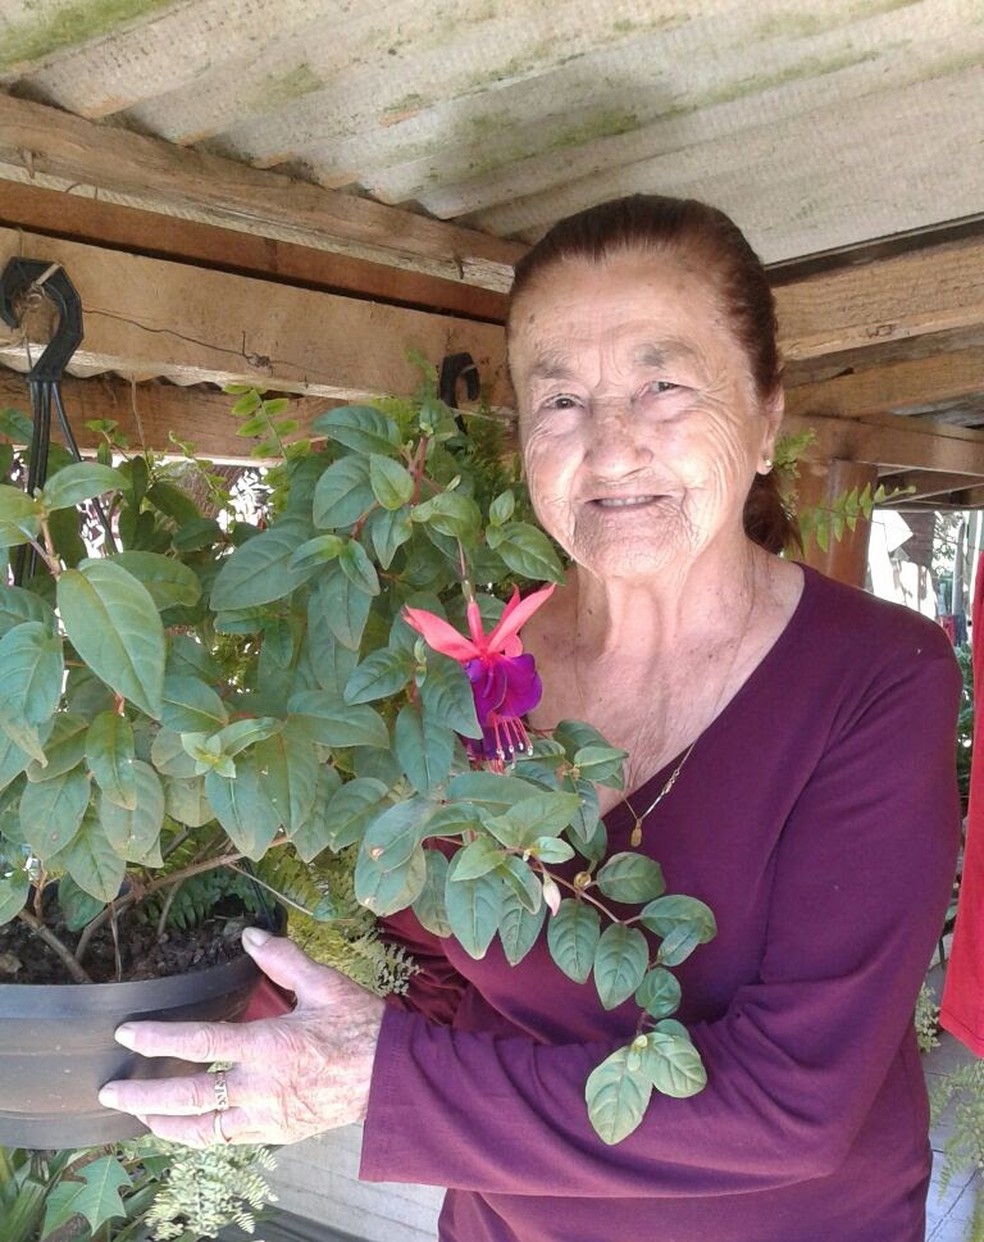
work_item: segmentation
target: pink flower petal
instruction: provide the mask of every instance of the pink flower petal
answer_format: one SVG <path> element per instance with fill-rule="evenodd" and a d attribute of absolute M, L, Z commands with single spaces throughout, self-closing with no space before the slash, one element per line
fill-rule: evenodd
<path fill-rule="evenodd" d="M 478 657 L 481 653 L 474 643 L 454 629 L 449 623 L 430 611 L 404 606 L 402 615 L 407 624 L 421 635 L 429 646 L 439 652 L 459 661 L 464 662 Z"/>
<path fill-rule="evenodd" d="M 555 584 L 549 584 L 545 587 L 532 593 L 524 598 L 520 598 L 518 589 L 514 589 L 513 595 L 507 604 L 499 621 L 487 638 L 487 649 L 513 655 L 518 654 L 514 647 L 519 631 L 526 622 L 552 594 L 555 588 Z"/>

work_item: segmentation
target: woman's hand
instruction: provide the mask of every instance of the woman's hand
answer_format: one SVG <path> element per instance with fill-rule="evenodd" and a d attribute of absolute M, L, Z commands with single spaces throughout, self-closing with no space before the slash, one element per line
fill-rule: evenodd
<path fill-rule="evenodd" d="M 117 1042 L 145 1056 L 171 1056 L 198 1063 L 226 1062 L 232 1067 L 224 1074 L 229 1106 L 218 1112 L 217 1075 L 208 1073 L 153 1081 L 121 1080 L 107 1084 L 98 1096 L 102 1105 L 135 1114 L 158 1136 L 200 1148 L 217 1142 L 283 1144 L 365 1119 L 374 1056 L 385 1002 L 337 972 L 314 963 L 290 941 L 253 928 L 243 932 L 243 945 L 260 967 L 276 983 L 296 993 L 296 1009 L 281 1017 L 246 1023 L 177 1023 L 143 1022 L 123 1024 L 116 1032 Z"/>

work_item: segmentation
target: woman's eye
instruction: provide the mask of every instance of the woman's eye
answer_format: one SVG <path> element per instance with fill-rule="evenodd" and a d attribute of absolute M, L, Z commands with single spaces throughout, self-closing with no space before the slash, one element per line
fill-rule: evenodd
<path fill-rule="evenodd" d="M 548 398 L 543 402 L 544 407 L 550 409 L 559 410 L 575 409 L 579 404 L 577 398 L 569 394 L 558 394 L 558 395 Z"/>
<path fill-rule="evenodd" d="M 676 390 L 680 386 L 670 381 L 662 380 L 658 380 L 650 383 L 647 387 L 648 392 L 656 395 Z"/>

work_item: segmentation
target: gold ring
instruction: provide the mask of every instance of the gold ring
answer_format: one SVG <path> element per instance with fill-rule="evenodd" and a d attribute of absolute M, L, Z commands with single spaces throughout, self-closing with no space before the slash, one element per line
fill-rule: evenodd
<path fill-rule="evenodd" d="M 223 1145 L 227 1145 L 231 1143 L 231 1139 L 225 1134 L 222 1124 L 222 1111 L 216 1110 L 213 1114 L 213 1123 L 212 1127 L 214 1140 L 218 1144 Z"/>
<path fill-rule="evenodd" d="M 214 1075 L 213 1087 L 215 1098 L 215 1111 L 219 1113 L 229 1110 L 230 1104 L 225 1070 L 219 1070 Z"/>

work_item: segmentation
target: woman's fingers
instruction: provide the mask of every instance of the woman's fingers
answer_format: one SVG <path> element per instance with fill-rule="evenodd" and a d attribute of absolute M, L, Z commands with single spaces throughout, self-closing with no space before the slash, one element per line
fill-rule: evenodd
<path fill-rule="evenodd" d="M 236 1062 L 249 1059 L 262 1035 L 260 1023 L 241 1023 L 163 1022 L 148 1021 L 125 1023 L 116 1029 L 115 1038 L 121 1045 L 146 1057 L 174 1057 L 194 1063 L 207 1064 L 218 1061 Z"/>
<path fill-rule="evenodd" d="M 246 928 L 242 935 L 243 946 L 263 972 L 275 983 L 298 996 L 299 1001 L 319 999 L 323 997 L 326 988 L 339 976 L 333 971 L 314 962 L 286 936 L 274 936 L 262 929 Z"/>
<path fill-rule="evenodd" d="M 217 1107 L 214 1075 L 202 1074 L 187 1077 L 158 1080 L 120 1080 L 106 1084 L 99 1093 L 99 1101 L 104 1106 L 142 1116 L 151 1112 L 176 1116 L 198 1116 L 215 1111 Z M 229 1081 L 228 1088 L 231 1096 L 233 1084 Z"/>

